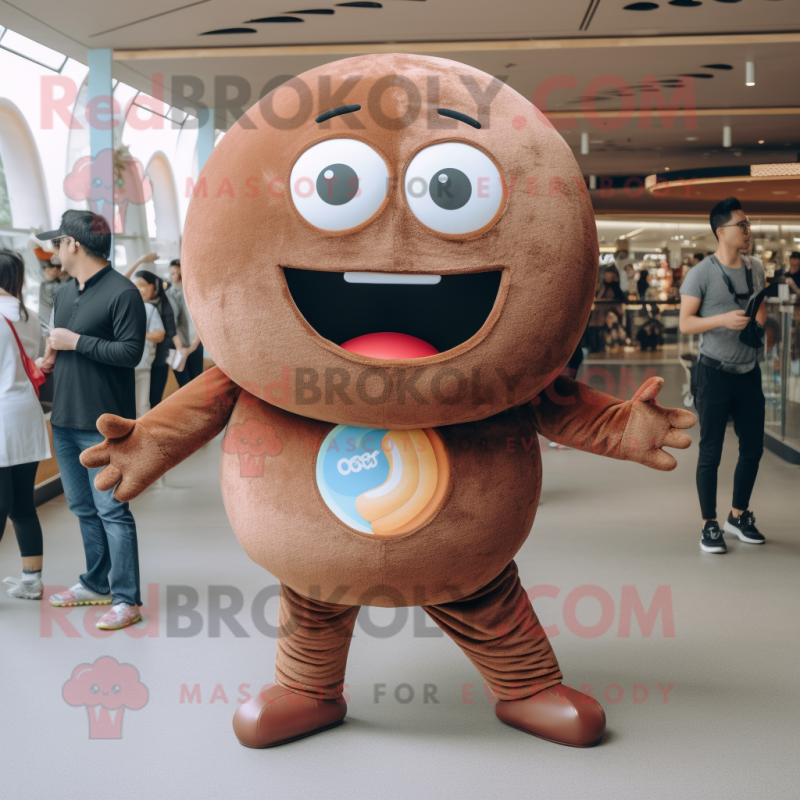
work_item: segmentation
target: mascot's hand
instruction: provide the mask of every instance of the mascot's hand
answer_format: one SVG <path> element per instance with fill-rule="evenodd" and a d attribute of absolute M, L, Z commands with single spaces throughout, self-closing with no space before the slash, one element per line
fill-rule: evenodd
<path fill-rule="evenodd" d="M 156 442 L 141 423 L 109 414 L 104 414 L 97 420 L 97 429 L 106 437 L 105 441 L 82 452 L 79 460 L 87 468 L 105 467 L 95 477 L 95 487 L 101 491 L 106 491 L 116 486 L 114 497 L 124 503 L 137 496 L 169 468 L 167 461 Z"/>
<path fill-rule="evenodd" d="M 676 459 L 661 448 L 666 447 L 685 449 L 689 447 L 692 440 L 690 436 L 682 431 L 695 425 L 697 419 L 694 414 L 683 409 L 667 408 L 660 406 L 657 402 L 657 396 L 664 384 L 663 378 L 653 377 L 644 383 L 629 402 L 631 412 L 623 437 L 622 446 L 626 454 L 626 458 L 652 468 L 666 471 L 674 469 L 677 465 Z"/>

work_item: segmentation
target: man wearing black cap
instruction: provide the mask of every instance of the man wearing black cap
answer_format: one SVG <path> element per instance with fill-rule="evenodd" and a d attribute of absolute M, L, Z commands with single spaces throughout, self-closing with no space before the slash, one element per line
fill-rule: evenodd
<path fill-rule="evenodd" d="M 63 269 L 74 278 L 55 295 L 51 329 L 41 367 L 54 373 L 54 396 L 51 420 L 55 450 L 69 507 L 79 520 L 88 568 L 74 587 L 49 598 L 52 606 L 112 605 L 96 626 L 100 629 L 117 629 L 141 620 L 141 604 L 136 526 L 127 504 L 114 499 L 112 490 L 98 491 L 93 482 L 98 470 L 84 468 L 78 460 L 82 451 L 105 440 L 96 425 L 100 415 L 108 413 L 132 420 L 136 418 L 134 369 L 142 355 L 145 338 L 145 309 L 139 290 L 108 263 L 112 237 L 106 219 L 89 211 L 65 211 L 59 229 L 36 235 L 41 240 L 52 240 Z"/>

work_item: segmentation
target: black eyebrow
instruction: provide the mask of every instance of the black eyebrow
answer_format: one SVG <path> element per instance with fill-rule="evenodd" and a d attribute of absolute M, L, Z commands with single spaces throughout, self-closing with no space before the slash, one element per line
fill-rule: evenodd
<path fill-rule="evenodd" d="M 477 129 L 482 127 L 478 121 L 469 116 L 457 111 L 446 109 L 442 109 L 438 109 L 438 114 L 442 116 L 451 118 L 465 123 Z"/>
<path fill-rule="evenodd" d="M 315 122 L 320 123 L 337 116 L 358 111 L 362 109 L 360 104 L 353 104 L 351 105 L 346 105 L 335 108 L 325 112 L 316 117 Z"/>

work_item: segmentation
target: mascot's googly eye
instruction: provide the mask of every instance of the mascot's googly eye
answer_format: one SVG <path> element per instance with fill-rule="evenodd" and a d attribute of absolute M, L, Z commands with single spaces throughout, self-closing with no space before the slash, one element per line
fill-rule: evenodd
<path fill-rule="evenodd" d="M 352 139 L 329 139 L 312 146 L 299 157 L 290 173 L 291 196 L 297 210 L 306 221 L 317 228 L 328 231 L 345 231 L 370 220 L 380 209 L 386 198 L 388 190 L 388 171 L 385 163 L 375 150 L 362 142 Z"/>
<path fill-rule="evenodd" d="M 413 159 L 406 170 L 405 183 L 406 199 L 411 210 L 420 222 L 438 232 L 448 234 L 465 234 L 477 231 L 489 224 L 495 217 L 503 202 L 502 180 L 496 166 L 482 151 L 463 143 L 446 142 L 436 144 L 421 150 Z"/>

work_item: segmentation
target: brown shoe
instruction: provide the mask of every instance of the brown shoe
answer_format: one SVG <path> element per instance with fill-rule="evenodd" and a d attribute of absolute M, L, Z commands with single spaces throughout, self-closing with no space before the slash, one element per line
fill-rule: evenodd
<path fill-rule="evenodd" d="M 594 698 L 563 685 L 559 684 L 526 698 L 513 701 L 498 701 L 495 706 L 496 715 L 503 722 L 511 726 L 552 742 L 577 747 L 586 747 L 599 744 L 605 729 L 605 715 L 602 707 Z"/>
<path fill-rule="evenodd" d="M 244 746 L 255 748 L 267 748 L 286 743 L 323 731 L 341 724 L 347 712 L 346 702 L 342 696 L 333 700 L 318 700 L 298 693 L 281 686 L 272 686 L 246 702 L 238 708 L 233 719 L 233 727 L 238 740 Z"/>

